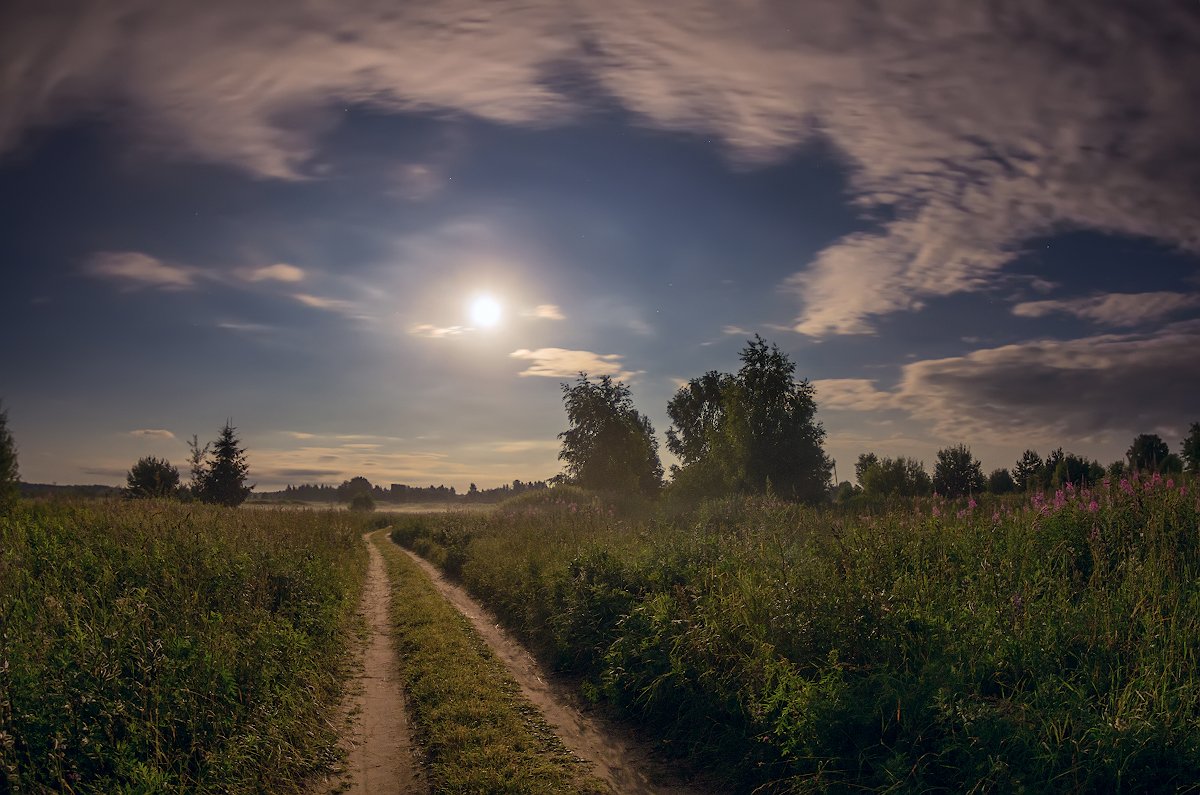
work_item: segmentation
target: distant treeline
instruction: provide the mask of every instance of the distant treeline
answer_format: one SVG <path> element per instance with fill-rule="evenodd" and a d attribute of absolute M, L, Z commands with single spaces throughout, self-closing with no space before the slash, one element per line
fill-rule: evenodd
<path fill-rule="evenodd" d="M 120 497 L 123 493 L 122 488 L 105 485 L 65 485 L 18 482 L 18 488 L 21 495 L 28 498 L 63 497 L 97 498 L 102 497 Z"/>
<path fill-rule="evenodd" d="M 351 502 L 355 496 L 367 494 L 376 502 L 401 504 L 406 503 L 476 503 L 497 502 L 528 491 L 548 488 L 547 482 L 542 480 L 525 482 L 518 479 L 498 487 L 489 489 L 478 489 L 475 483 L 470 484 L 468 491 L 460 493 L 453 486 L 431 485 L 424 487 L 392 483 L 388 488 L 371 484 L 365 477 L 355 477 L 337 486 L 318 484 L 289 485 L 281 491 L 255 493 L 251 499 L 257 501 L 273 501 L 277 500 L 309 502 Z"/>

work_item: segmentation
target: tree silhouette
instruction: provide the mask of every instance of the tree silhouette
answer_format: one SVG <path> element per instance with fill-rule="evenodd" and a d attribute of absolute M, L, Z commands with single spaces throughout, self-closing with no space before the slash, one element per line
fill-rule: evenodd
<path fill-rule="evenodd" d="M 127 474 L 127 483 L 124 493 L 128 498 L 162 498 L 176 496 L 179 490 L 180 476 L 178 469 L 170 464 L 166 459 L 160 459 L 148 455 L 138 460 Z"/>
<path fill-rule="evenodd" d="M 993 494 L 1006 494 L 1015 490 L 1016 485 L 1011 475 L 1007 469 L 999 468 L 990 473 L 987 480 L 987 490 Z"/>
<path fill-rule="evenodd" d="M 7 410 L 0 408 L 0 510 L 14 503 L 19 494 L 19 474 L 16 443 L 8 427 Z"/>
<path fill-rule="evenodd" d="M 1035 450 L 1027 449 L 1012 470 L 1012 479 L 1015 483 L 1016 488 L 1021 491 L 1025 491 L 1040 484 L 1044 465 L 1040 456 Z"/>
<path fill-rule="evenodd" d="M 245 485 L 248 469 L 245 457 L 245 451 L 240 445 L 231 421 L 227 421 L 216 440 L 212 445 L 211 461 L 206 462 L 202 469 L 198 497 L 205 502 L 219 504 L 233 507 L 242 504 L 254 487 Z"/>
<path fill-rule="evenodd" d="M 667 406 L 673 425 L 668 434 L 668 445 L 681 459 L 683 466 L 675 472 L 676 483 L 686 490 L 762 493 L 770 489 L 784 498 L 815 502 L 826 499 L 832 463 L 823 450 L 824 429 L 816 419 L 814 391 L 808 380 L 794 381 L 795 365 L 785 354 L 756 335 L 739 354 L 743 365 L 735 375 L 710 372 L 682 387 Z"/>
<path fill-rule="evenodd" d="M 1187 471 L 1194 474 L 1200 472 L 1200 422 L 1191 424 L 1188 435 L 1181 441 L 1181 456 Z"/>
<path fill-rule="evenodd" d="M 873 453 L 861 454 L 856 468 L 856 474 L 864 494 L 874 497 L 905 496 L 916 496 L 928 494 L 933 486 L 930 477 L 924 468 L 923 462 L 901 456 L 896 458 L 879 458 Z"/>
<path fill-rule="evenodd" d="M 563 384 L 564 402 L 570 428 L 557 436 L 563 441 L 559 457 L 564 463 L 566 479 L 586 488 L 607 491 L 634 491 L 650 495 L 661 488 L 663 470 L 657 454 L 658 445 L 651 422 L 634 408 L 629 387 L 605 374 L 595 383 L 581 372 L 574 385 Z"/>
<path fill-rule="evenodd" d="M 965 443 L 938 450 L 933 484 L 935 491 L 947 497 L 957 497 L 982 491 L 984 484 L 984 479 L 980 462 L 973 457 L 970 449 Z"/>
<path fill-rule="evenodd" d="M 1159 471 L 1170 454 L 1169 446 L 1156 434 L 1141 434 L 1136 437 L 1126 454 L 1130 464 L 1130 468 L 1134 470 L 1144 470 Z"/>

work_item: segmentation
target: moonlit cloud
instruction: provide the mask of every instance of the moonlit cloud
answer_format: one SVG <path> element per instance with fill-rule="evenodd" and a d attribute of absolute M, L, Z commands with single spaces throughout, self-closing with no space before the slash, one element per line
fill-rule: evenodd
<path fill-rule="evenodd" d="M 816 398 L 820 407 L 824 409 L 866 411 L 875 411 L 896 407 L 895 397 L 892 393 L 877 389 L 874 381 L 863 379 L 819 379 L 811 382 L 816 391 Z"/>
<path fill-rule="evenodd" d="M 1182 428 L 1195 419 L 1195 395 L 1200 388 L 1200 320 L 1173 324 L 1157 334 L 1105 334 L 1067 340 L 1040 340 L 977 350 L 962 356 L 912 362 L 903 367 L 899 385 L 894 390 L 879 390 L 871 380 L 839 379 L 814 382 L 820 407 L 870 412 L 894 407 L 925 423 L 944 438 L 966 438 L 995 442 L 1034 437 L 1078 439 L 1130 434 L 1163 427 Z"/>
<path fill-rule="evenodd" d="M 472 330 L 467 327 L 458 325 L 440 327 L 430 324 L 415 324 L 408 329 L 409 333 L 415 336 L 437 339 L 457 336 Z"/>
<path fill-rule="evenodd" d="M 1133 5 L 1072 0 L 1039 4 L 962 3 L 952 0 L 878 5 L 862 0 L 816 0 L 800 5 L 758 4 L 741 9 L 735 21 L 717 0 L 680 0 L 669 5 L 619 0 L 604 5 L 496 2 L 482 9 L 445 0 L 387 9 L 367 2 L 310 2 L 301 11 L 271 3 L 215 2 L 202 7 L 125 0 L 0 19 L 0 84 L 6 100 L 0 119 L 0 149 L 12 148 L 31 126 L 57 123 L 120 99 L 120 120 L 133 121 L 156 144 L 278 178 L 304 177 L 321 135 L 336 123 L 331 104 L 365 104 L 385 111 L 452 110 L 499 122 L 532 125 L 568 122 L 583 103 L 545 78 L 566 68 L 584 74 L 648 125 L 719 138 L 735 160 L 753 164 L 776 160 L 819 135 L 840 150 L 850 171 L 852 196 L 865 212 L 890 218 L 875 231 L 851 234 L 798 268 L 790 284 L 801 307 L 794 329 L 809 335 L 869 332 L 879 315 L 919 309 L 927 299 L 986 288 L 1029 238 L 1064 229 L 1094 229 L 1161 240 L 1195 251 L 1200 248 L 1200 162 L 1194 141 L 1200 107 L 1200 18 L 1188 4 L 1155 3 L 1153 15 Z"/>
<path fill-rule="evenodd" d="M 308 307 L 329 311 L 345 313 L 353 311 L 355 308 L 354 304 L 348 301 L 302 293 L 295 293 L 292 297 L 298 302 Z"/>
<path fill-rule="evenodd" d="M 557 378 L 573 378 L 583 371 L 593 376 L 608 375 L 620 380 L 628 380 L 642 372 L 624 370 L 622 362 L 622 356 L 618 354 L 599 354 L 589 351 L 558 348 L 541 348 L 536 350 L 520 349 L 509 354 L 511 358 L 527 360 L 533 363 L 518 374 L 522 376 L 537 376 Z"/>
<path fill-rule="evenodd" d="M 251 282 L 274 281 L 289 283 L 296 283 L 304 280 L 307 276 L 302 269 L 286 263 L 275 264 L 245 271 L 241 274 L 244 279 Z"/>
<path fill-rule="evenodd" d="M 1068 300 L 1049 300 L 1019 303 L 1012 308 L 1013 315 L 1024 317 L 1041 317 L 1056 313 L 1068 314 L 1103 325 L 1127 327 L 1155 321 L 1184 310 L 1200 307 L 1200 293 L 1149 292 L 1145 293 L 1113 293 Z"/>
<path fill-rule="evenodd" d="M 523 312 L 523 316 L 537 319 L 556 320 L 566 320 L 565 316 L 557 305 L 549 304 L 540 304 L 530 310 Z"/>
<path fill-rule="evenodd" d="M 751 332 L 748 331 L 737 325 L 724 325 L 721 330 L 722 334 L 729 336 L 749 336 Z"/>
<path fill-rule="evenodd" d="M 174 440 L 176 437 L 171 431 L 163 429 L 137 429 L 129 432 L 132 436 L 144 438 L 170 440 Z"/>
<path fill-rule="evenodd" d="M 188 289 L 195 286 L 195 271 L 190 268 L 168 264 L 148 255 L 138 252 L 102 252 L 91 256 L 84 267 L 85 273 L 95 277 L 115 280 L 131 287 L 152 287 L 171 290 Z"/>

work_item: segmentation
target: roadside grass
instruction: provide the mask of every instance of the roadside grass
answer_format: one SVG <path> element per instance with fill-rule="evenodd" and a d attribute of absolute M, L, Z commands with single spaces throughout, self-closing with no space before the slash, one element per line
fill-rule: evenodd
<path fill-rule="evenodd" d="M 425 574 L 397 546 L 378 534 L 371 538 L 383 554 L 392 588 L 392 618 L 409 708 L 433 793 L 605 793 L 604 785 L 586 776 L 583 766 L 568 753 L 534 707 L 523 698 L 517 684 L 463 616 L 441 596 Z"/>
<path fill-rule="evenodd" d="M 665 750 L 727 776 L 731 792 L 1082 792 L 1200 791 L 1200 507 L 1195 482 L 1153 476 L 981 505 L 924 498 L 860 517 L 763 500 L 734 499 L 710 502 L 691 512 L 629 521 L 597 499 L 571 491 L 501 506 L 487 516 L 447 515 L 401 518 L 392 535 L 454 575 L 519 637 L 560 668 L 582 677 L 584 695 L 613 706 L 660 737 Z"/>
<path fill-rule="evenodd" d="M 338 761 L 337 732 L 332 722 L 349 662 L 347 653 L 367 560 L 359 523 L 346 514 L 246 511 L 160 501 L 22 503 L 0 518 L 0 792 L 149 793 L 180 791 L 203 793 L 298 792 L 309 777 Z"/>

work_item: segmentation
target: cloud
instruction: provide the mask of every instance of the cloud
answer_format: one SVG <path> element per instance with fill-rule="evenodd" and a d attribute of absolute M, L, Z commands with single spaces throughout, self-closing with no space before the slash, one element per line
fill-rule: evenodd
<path fill-rule="evenodd" d="M 514 440 L 494 443 L 490 447 L 496 452 L 508 454 L 535 451 L 555 451 L 560 449 L 561 445 L 557 439 L 536 439 L 534 440 Z"/>
<path fill-rule="evenodd" d="M 295 266 L 283 262 L 271 265 L 242 271 L 240 275 L 244 280 L 252 282 L 273 281 L 292 283 L 303 281 L 306 277 L 305 271 Z"/>
<path fill-rule="evenodd" d="M 167 264 L 151 256 L 138 252 L 101 252 L 91 256 L 84 266 L 84 272 L 95 277 L 118 280 L 130 287 L 153 287 L 171 290 L 188 289 L 195 286 L 196 271 L 190 268 Z"/>
<path fill-rule="evenodd" d="M 877 227 L 847 236 L 804 263 L 787 283 L 799 302 L 795 330 L 811 335 L 870 332 L 881 314 L 917 310 L 932 298 L 987 288 L 1031 238 L 1077 228 L 1156 239 L 1190 251 L 1200 250 L 1200 146 L 1195 135 L 1200 116 L 1200 17 L 1192 3 L 1154 3 L 1151 13 L 1137 4 L 1066 0 L 1010 3 L 939 0 L 880 4 L 867 0 L 748 4 L 732 17 L 720 0 L 613 0 L 605 4 L 499 1 L 482 6 L 445 0 L 400 5 L 316 0 L 298 10 L 279 2 L 181 4 L 120 0 L 98 4 L 78 0 L 50 15 L 10 4 L 0 14 L 0 150 L 11 149 L 33 128 L 100 113 L 158 145 L 269 177 L 303 178 L 339 111 L 351 103 L 386 112 L 459 112 L 495 122 L 536 126 L 568 122 L 582 110 L 581 81 L 649 126 L 717 138 L 737 162 L 755 164 L 777 160 L 818 137 L 837 149 L 849 173 L 849 197 Z M 583 80 L 548 80 L 570 72 Z"/>
<path fill-rule="evenodd" d="M 721 334 L 732 336 L 748 336 L 752 333 L 736 325 L 724 325 L 721 330 Z"/>
<path fill-rule="evenodd" d="M 1157 335 L 1107 334 L 1068 340 L 1039 340 L 975 351 L 964 356 L 916 362 L 906 365 L 893 398 L 894 403 L 947 437 L 1005 440 L 1038 433 L 1049 438 L 1072 439 L 1182 427 L 1196 418 L 1194 396 L 1200 388 L 1200 320 L 1173 324 Z"/>
<path fill-rule="evenodd" d="M 177 437 L 171 431 L 163 429 L 139 429 L 128 432 L 133 436 L 144 438 L 162 439 L 173 440 Z"/>
<path fill-rule="evenodd" d="M 297 293 L 292 295 L 295 300 L 306 306 L 327 311 L 346 313 L 354 311 L 355 307 L 353 303 L 348 301 L 301 293 Z"/>
<path fill-rule="evenodd" d="M 526 360 L 533 362 L 526 369 L 519 373 L 520 376 L 537 376 L 559 378 L 573 378 L 583 371 L 593 376 L 609 375 L 620 380 L 628 380 L 644 371 L 630 371 L 623 369 L 622 356 L 618 354 L 599 354 L 587 351 L 558 348 L 541 348 L 536 350 L 520 349 L 509 354 L 511 358 Z"/>
<path fill-rule="evenodd" d="M 863 379 L 824 379 L 811 382 L 816 391 L 816 398 L 820 409 L 871 411 L 881 410 L 895 407 L 895 396 L 890 392 L 878 390 L 874 381 Z"/>
<path fill-rule="evenodd" d="M 1160 319 L 1183 310 L 1200 307 L 1200 293 L 1148 292 L 1144 293 L 1111 293 L 1076 299 L 1035 301 L 1016 304 L 1012 310 L 1013 314 L 1022 317 L 1041 317 L 1055 313 L 1064 313 L 1109 326 L 1135 326 Z"/>
<path fill-rule="evenodd" d="M 409 333 L 415 336 L 431 338 L 442 338 L 460 335 L 471 330 L 467 327 L 456 325 L 445 327 L 440 327 L 429 324 L 417 324 L 409 327 Z"/>
<path fill-rule="evenodd" d="M 557 305 L 549 304 L 540 304 L 533 308 L 522 313 L 523 316 L 539 319 L 556 320 L 566 320 L 565 316 Z"/>
<path fill-rule="evenodd" d="M 236 332 L 250 334 L 266 334 L 277 330 L 273 327 L 265 324 L 250 323 L 234 321 L 220 321 L 215 325 L 219 328 Z"/>

